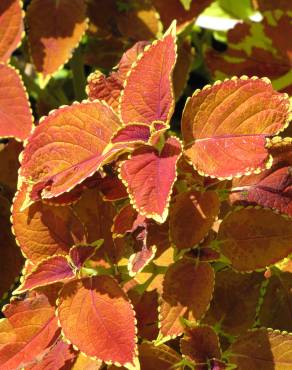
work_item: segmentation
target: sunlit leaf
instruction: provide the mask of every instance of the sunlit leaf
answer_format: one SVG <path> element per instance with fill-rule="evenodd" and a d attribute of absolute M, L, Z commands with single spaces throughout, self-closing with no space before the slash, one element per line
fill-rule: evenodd
<path fill-rule="evenodd" d="M 129 275 L 132 276 L 143 270 L 144 267 L 148 265 L 150 261 L 152 261 L 155 256 L 156 250 L 157 250 L 156 246 L 152 246 L 148 248 L 146 246 L 142 248 L 142 250 L 137 252 L 130 256 L 128 264 Z"/>
<path fill-rule="evenodd" d="M 138 212 L 147 217 L 152 218 L 161 223 L 165 221 L 168 213 L 168 204 L 174 182 L 176 178 L 176 164 L 181 154 L 181 144 L 179 140 L 174 137 L 170 137 L 165 143 L 161 152 L 150 146 L 142 146 L 133 152 L 129 159 L 122 163 L 120 170 L 120 175 L 123 181 L 126 186 L 133 203 Z"/>
<path fill-rule="evenodd" d="M 219 246 L 223 254 L 230 260 L 232 267 L 239 271 L 251 271 L 257 269 L 264 268 L 269 265 L 273 264 L 286 257 L 292 252 L 292 220 L 285 218 L 266 209 L 246 208 L 229 214 L 220 225 L 218 235 Z"/>
<path fill-rule="evenodd" d="M 17 47 L 20 43 L 23 31 L 22 9 L 22 5 L 20 0 L 2 0 L 0 7 L 0 61 L 7 62 L 13 52 Z"/>
<path fill-rule="evenodd" d="M 94 360 L 89 357 L 88 357 L 81 353 L 80 352 L 77 358 L 77 359 L 72 368 L 72 370 L 97 370 L 101 369 L 102 365 L 102 361 L 96 360 Z"/>
<path fill-rule="evenodd" d="M 287 333 L 282 333 L 265 329 L 259 329 L 250 331 L 238 338 L 232 345 L 230 350 L 232 354 L 229 360 L 232 363 L 236 364 L 238 370 L 249 370 L 253 369 L 262 370 L 288 370 L 291 368 L 292 360 L 291 348 L 292 344 L 292 336 Z"/>
<path fill-rule="evenodd" d="M 27 95 L 21 78 L 17 70 L 10 66 L 2 64 L 0 64 L 0 137 L 13 137 L 21 141 L 25 140 L 29 135 L 33 126 L 33 120 Z"/>
<path fill-rule="evenodd" d="M 30 137 L 23 153 L 21 175 L 26 181 L 30 181 L 34 183 L 35 193 L 40 193 L 43 198 L 52 198 L 70 190 L 88 177 L 96 172 L 107 156 L 101 154 L 109 142 L 112 135 L 120 126 L 118 118 L 110 108 L 102 103 L 98 102 L 88 102 L 61 108 L 55 111 L 45 118 Z"/>
<path fill-rule="evenodd" d="M 172 72 L 176 61 L 175 25 L 173 24 L 165 34 L 161 40 L 156 41 L 145 49 L 143 54 L 138 59 L 136 64 L 131 67 L 131 71 L 125 82 L 125 86 L 120 103 L 120 113 L 122 121 L 126 124 L 133 122 L 137 122 L 149 124 L 156 120 L 168 122 L 173 112 L 173 95 L 171 79 Z"/>
<path fill-rule="evenodd" d="M 174 199 L 170 211 L 170 237 L 175 246 L 180 249 L 189 248 L 193 247 L 200 243 L 210 230 L 218 215 L 220 204 L 218 196 L 215 191 L 209 191 L 202 193 L 195 191 L 188 191 L 190 192 L 179 193 Z"/>
<path fill-rule="evenodd" d="M 36 263 L 47 257 L 57 254 L 61 254 L 66 255 L 69 251 L 70 247 L 81 242 L 85 242 L 86 232 L 79 218 L 74 213 L 70 207 L 63 206 L 59 207 L 51 206 L 38 202 L 34 204 L 22 211 L 21 209 L 25 197 L 26 189 L 24 186 L 18 193 L 14 201 L 12 216 L 13 227 L 16 238 L 24 255 L 32 262 Z"/>
<path fill-rule="evenodd" d="M 135 320 L 133 310 L 125 294 L 114 279 L 108 276 L 97 276 L 92 278 L 86 278 L 66 284 L 60 292 L 57 311 L 58 317 L 64 334 L 67 339 L 88 356 L 93 356 L 100 360 L 116 362 L 122 365 L 134 363 L 136 355 L 135 332 Z"/>
<path fill-rule="evenodd" d="M 288 123 L 289 111 L 289 102 L 286 95 L 275 92 L 268 80 L 243 78 L 239 79 L 232 79 L 206 87 L 201 91 L 197 91 L 188 101 L 184 110 L 182 122 L 182 132 L 186 147 L 185 154 L 200 173 L 219 178 L 228 178 L 262 170 L 271 165 L 266 147 L 266 137 L 279 133 Z"/>
<path fill-rule="evenodd" d="M 71 56 L 73 51 L 78 45 L 87 26 L 86 17 L 86 3 L 82 0 L 60 0 L 57 2 L 49 0 L 32 0 L 27 10 L 28 38 L 33 61 L 38 72 L 40 72 L 44 78 L 51 75 L 59 69 Z"/>
<path fill-rule="evenodd" d="M 214 285 L 214 273 L 212 268 L 208 262 L 198 262 L 193 259 L 181 259 L 169 267 L 164 277 L 163 286 L 162 302 L 160 308 L 160 332 L 165 337 L 174 337 L 183 333 L 183 327 L 180 318 L 184 318 L 192 321 L 196 321 L 200 320 L 207 309 L 211 299 Z"/>
<path fill-rule="evenodd" d="M 84 264 L 88 259 L 93 256 L 97 248 L 93 245 L 78 245 L 72 247 L 69 252 L 69 256 L 71 261 L 76 269 L 80 270 Z M 99 244 L 102 244 L 102 240 L 101 243 Z"/>

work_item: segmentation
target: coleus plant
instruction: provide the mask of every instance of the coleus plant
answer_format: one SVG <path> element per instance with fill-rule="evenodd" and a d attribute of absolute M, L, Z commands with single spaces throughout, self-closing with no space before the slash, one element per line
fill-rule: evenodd
<path fill-rule="evenodd" d="M 20 284 L 14 291 L 15 298 L 3 308 L 4 319 L 0 321 L 0 369 L 68 369 L 105 368 L 114 369 L 116 365 L 131 369 L 162 369 L 179 368 L 214 369 L 236 368 L 245 370 L 262 369 L 287 369 L 292 366 L 291 312 L 287 307 L 291 301 L 291 264 L 286 259 L 292 252 L 291 163 L 292 139 L 275 136 L 289 125 L 290 106 L 287 95 L 274 91 L 268 79 L 244 76 L 215 83 L 195 92 L 187 101 L 182 117 L 182 138 L 169 130 L 174 104 L 172 76 L 176 60 L 176 28 L 174 22 L 161 38 L 150 44 L 139 42 L 126 52 L 115 70 L 107 77 L 97 72 L 90 76 L 87 88 L 88 100 L 54 110 L 33 127 L 30 110 L 22 85 L 11 68 L 3 65 L 3 80 L 11 73 L 11 101 L 6 113 L 13 123 L 7 127 L 7 121 L 0 121 L 1 136 L 24 140 L 17 192 L 13 201 L 12 216 L 13 232 L 26 262 Z M 2 222 L 8 247 L 14 242 L 9 226 L 9 201 L 1 199 Z M 180 341 L 172 345 L 169 341 L 181 336 Z M 276 291 L 277 305 L 272 303 Z"/>

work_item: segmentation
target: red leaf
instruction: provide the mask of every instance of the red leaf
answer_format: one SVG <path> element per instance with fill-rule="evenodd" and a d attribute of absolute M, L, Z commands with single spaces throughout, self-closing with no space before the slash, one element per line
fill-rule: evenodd
<path fill-rule="evenodd" d="M 108 362 L 116 362 L 122 365 L 130 364 L 134 364 L 136 356 L 135 329 L 135 320 L 133 310 L 125 294 L 114 279 L 108 276 L 97 276 L 92 278 L 86 278 L 66 284 L 60 293 L 57 311 L 58 316 L 64 335 L 70 342 L 87 355 Z"/>
<path fill-rule="evenodd" d="M 151 130 L 149 126 L 149 125 L 142 124 L 138 123 L 133 123 L 121 128 L 115 133 L 111 139 L 111 142 L 114 143 L 132 142 L 135 143 L 147 143 L 150 138 L 151 134 Z"/>
<path fill-rule="evenodd" d="M 77 269 L 80 270 L 85 262 L 91 257 L 93 256 L 96 250 L 96 246 L 86 245 L 76 245 L 78 246 L 73 246 L 70 250 L 69 255 L 72 262 Z"/>
<path fill-rule="evenodd" d="M 64 206 L 59 207 L 46 205 L 41 202 L 34 203 L 34 204 L 22 211 L 21 210 L 25 197 L 26 191 L 25 185 L 18 193 L 14 200 L 12 215 L 13 228 L 17 240 L 23 253 L 31 262 L 36 263 L 55 254 L 60 254 L 64 255 L 68 254 L 70 247 L 75 244 L 85 242 L 86 233 L 83 225 L 70 207 Z"/>
<path fill-rule="evenodd" d="M 27 290 L 31 290 L 40 287 L 49 285 L 58 282 L 63 282 L 71 279 L 75 277 L 75 275 L 66 257 L 58 255 L 43 260 L 36 265 L 29 274 L 24 276 L 24 280 L 14 293 L 15 294 L 23 293 Z"/>
<path fill-rule="evenodd" d="M 127 233 L 132 233 L 140 226 L 144 226 L 145 221 L 145 217 L 138 214 L 136 210 L 133 208 L 131 204 L 127 204 L 127 205 L 120 209 L 119 213 L 115 216 L 113 225 L 112 227 L 113 237 L 119 237 L 123 236 Z"/>
<path fill-rule="evenodd" d="M 220 178 L 227 178 L 260 171 L 271 165 L 268 153 L 265 147 L 265 137 L 273 135 L 284 129 L 288 123 L 289 109 L 289 101 L 286 95 L 275 92 L 270 83 L 265 80 L 243 77 L 239 79 L 232 79 L 206 87 L 202 91 L 198 91 L 188 100 L 183 114 L 182 125 L 182 131 L 186 146 L 185 154 L 191 161 L 200 174 L 204 174 Z"/>
<path fill-rule="evenodd" d="M 14 68 L 0 63 L 0 137 L 14 137 L 19 140 L 23 141 L 28 137 L 33 127 L 33 120 L 27 95 L 21 78 L 18 72 Z"/>
<path fill-rule="evenodd" d="M 174 182 L 176 178 L 176 165 L 181 153 L 181 144 L 179 140 L 174 137 L 170 137 L 166 142 L 161 152 L 152 147 L 144 145 L 134 151 L 129 159 L 122 163 L 120 170 L 120 175 L 127 188 L 130 197 L 135 207 L 139 213 L 162 223 L 166 220 L 168 213 L 168 204 Z"/>
<path fill-rule="evenodd" d="M 165 337 L 174 337 L 180 335 L 183 331 L 183 327 L 179 318 L 184 318 L 193 321 L 199 321 L 207 309 L 212 297 L 214 282 L 214 273 L 212 268 L 208 262 L 197 262 L 192 259 L 182 259 L 169 266 L 165 275 L 163 283 L 163 291 L 160 312 L 160 328 L 161 334 Z"/>
<path fill-rule="evenodd" d="M 128 264 L 129 275 L 131 276 L 135 276 L 138 272 L 142 271 L 145 266 L 155 257 L 156 251 L 157 250 L 156 246 L 152 246 L 148 248 L 145 246 L 146 247 L 142 247 L 142 250 L 130 256 Z"/>
<path fill-rule="evenodd" d="M 32 296 L 23 301 L 14 301 L 4 308 L 4 313 L 6 319 L 0 322 L 0 365 L 1 369 L 12 369 L 23 368 L 38 356 L 44 354 L 47 348 L 51 346 L 54 341 L 59 337 L 60 333 L 57 323 L 57 319 L 55 315 L 55 308 L 50 304 L 48 299 L 44 294 Z"/>
<path fill-rule="evenodd" d="M 171 116 L 174 108 L 174 100 L 172 88 L 171 77 L 176 60 L 176 53 L 175 26 L 174 23 L 165 34 L 161 40 L 156 41 L 150 46 L 145 48 L 144 52 L 138 59 L 135 65 L 131 66 L 131 71 L 126 79 L 124 90 L 121 96 L 120 107 L 121 120 L 126 124 L 133 122 L 137 122 L 149 124 L 156 120 L 160 120 L 164 122 L 169 122 Z"/>
<path fill-rule="evenodd" d="M 13 52 L 17 47 L 21 41 L 23 30 L 23 24 L 22 15 L 23 13 L 20 0 L 2 0 L 0 6 L 0 61 L 7 62 Z"/>
<path fill-rule="evenodd" d="M 270 152 L 273 157 L 273 166 L 269 169 L 257 175 L 253 175 L 239 179 L 233 179 L 230 200 L 233 203 L 246 205 L 251 204 L 257 204 L 264 207 L 275 209 L 292 217 L 292 179 L 291 175 L 292 157 L 292 139 L 286 138 L 280 142 L 278 137 L 276 142 L 271 142 Z"/>
<path fill-rule="evenodd" d="M 216 219 L 219 213 L 220 203 L 217 193 L 214 191 L 209 191 L 202 193 L 195 191 L 188 191 L 190 192 L 181 193 L 176 196 L 173 201 L 170 212 L 170 236 L 176 247 L 180 249 L 189 248 L 196 246 L 202 241 L 210 230 Z"/>
<path fill-rule="evenodd" d="M 44 198 L 51 198 L 62 194 L 70 190 L 97 171 L 99 167 L 111 154 L 102 154 L 107 145 L 110 141 L 111 136 L 120 126 L 118 118 L 109 107 L 100 102 L 88 102 L 61 108 L 53 112 L 41 122 L 29 139 L 22 156 L 22 161 L 21 176 L 28 180 L 33 182 L 35 190 Z M 110 153 L 115 152 L 115 148 L 111 148 Z"/>
<path fill-rule="evenodd" d="M 87 27 L 86 16 L 86 3 L 82 0 L 60 0 L 56 2 L 49 0 L 32 0 L 27 10 L 28 36 L 32 58 L 38 72 L 42 73 L 44 77 L 50 76 L 60 68 L 71 56 L 72 52 L 78 45 L 81 38 Z"/>

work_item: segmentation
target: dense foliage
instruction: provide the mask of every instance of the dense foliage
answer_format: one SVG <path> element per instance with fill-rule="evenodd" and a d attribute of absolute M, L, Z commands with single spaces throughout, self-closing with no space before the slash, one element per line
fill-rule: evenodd
<path fill-rule="evenodd" d="M 148 370 L 186 369 L 207 370 L 235 369 L 244 370 L 288 370 L 292 368 L 292 157 L 291 119 L 292 65 L 292 5 L 290 0 L 192 0 L 29 0 L 2 0 L 0 6 L 0 210 L 1 214 L 0 273 L 0 370 L 85 370 L 126 368 Z"/>

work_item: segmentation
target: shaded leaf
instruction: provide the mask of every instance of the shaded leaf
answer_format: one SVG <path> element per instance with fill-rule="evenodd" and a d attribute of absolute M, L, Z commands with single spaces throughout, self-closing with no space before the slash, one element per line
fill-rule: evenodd
<path fill-rule="evenodd" d="M 239 79 L 233 79 L 214 84 L 194 93 L 188 101 L 184 110 L 182 122 L 182 131 L 186 147 L 185 153 L 199 173 L 220 178 L 227 178 L 260 171 L 271 165 L 269 161 L 269 155 L 265 146 L 266 142 L 265 138 L 278 133 L 288 124 L 289 110 L 288 96 L 275 92 L 270 83 L 266 80 L 243 77 Z"/>
<path fill-rule="evenodd" d="M 289 272 L 282 272 L 277 269 L 277 273 L 273 273 L 268 283 L 260 310 L 259 315 L 259 321 L 262 326 L 266 327 L 270 327 L 276 329 L 288 331 L 292 332 L 292 309 L 291 311 L 292 303 L 292 274 Z"/>
<path fill-rule="evenodd" d="M 170 236 L 172 241 L 178 249 L 190 248 L 195 246 L 203 240 L 211 228 L 219 213 L 220 203 L 217 193 L 214 191 L 209 191 L 202 193 L 195 191 L 191 191 L 178 194 L 174 199 L 170 211 Z"/>
<path fill-rule="evenodd" d="M 237 273 L 230 269 L 224 271 L 220 271 L 216 273 L 214 293 L 210 306 L 203 320 L 206 323 L 213 326 L 219 324 L 222 331 L 233 335 L 237 335 L 252 327 L 256 318 L 256 311 L 260 294 L 261 285 L 264 280 L 263 274 L 258 273 L 244 274 Z"/>
<path fill-rule="evenodd" d="M 0 325 L 1 336 L 0 345 L 0 366 L 4 369 L 12 369 L 21 368 L 28 364 L 38 356 L 46 353 L 46 349 L 53 345 L 59 336 L 60 332 L 55 315 L 55 309 L 44 294 L 36 294 L 22 301 L 14 301 L 5 307 L 4 312 L 5 317 L 4 324 Z"/>
<path fill-rule="evenodd" d="M 13 285 L 20 274 L 24 261 L 11 230 L 10 215 L 10 204 L 8 200 L 1 196 L 0 197 L 0 228 L 1 232 L 0 255 L 0 268 L 1 272 L 0 287 L 0 299 L 11 287 Z"/>
<path fill-rule="evenodd" d="M 100 102 L 87 102 L 61 108 L 53 112 L 41 122 L 29 139 L 22 156 L 22 162 L 21 175 L 27 181 L 33 182 L 35 197 L 38 193 L 44 198 L 52 198 L 70 190 L 97 171 L 107 156 L 107 154 L 101 154 L 109 143 L 112 135 L 120 126 L 119 120 L 112 110 L 107 106 Z"/>
<path fill-rule="evenodd" d="M 181 356 L 177 352 L 167 345 L 163 344 L 157 347 L 150 343 L 146 342 L 139 345 L 139 358 L 141 365 L 141 370 L 170 370 L 173 366 L 181 361 Z M 178 370 L 182 370 L 179 367 Z"/>
<path fill-rule="evenodd" d="M 238 370 L 288 370 L 291 368 L 292 360 L 291 348 L 292 344 L 292 336 L 287 333 L 280 333 L 276 331 L 275 332 L 265 329 L 258 329 L 256 330 L 250 331 L 244 334 L 240 337 L 232 344 L 231 349 L 232 354 L 229 361 L 237 365 Z"/>
<path fill-rule="evenodd" d="M 71 261 L 77 270 L 80 270 L 84 264 L 89 258 L 93 256 L 96 250 L 96 246 L 90 245 L 76 245 L 78 246 L 74 246 L 70 249 L 69 256 Z"/>
<path fill-rule="evenodd" d="M 174 137 L 170 137 L 165 143 L 160 154 L 155 148 L 145 145 L 135 150 L 129 159 L 122 163 L 120 170 L 120 176 L 126 186 L 134 206 L 140 214 L 144 215 L 149 218 L 152 218 L 161 223 L 163 223 L 167 217 L 169 200 L 174 182 L 176 178 L 176 165 L 181 153 L 181 144 L 179 140 Z M 163 167 L 163 173 L 161 170 Z"/>
<path fill-rule="evenodd" d="M 133 208 L 131 204 L 127 204 L 122 208 L 120 210 L 114 219 L 114 222 L 112 227 L 113 237 L 120 237 L 126 234 L 127 233 L 133 233 L 139 226 L 143 226 L 145 222 L 145 217 L 138 214 L 136 210 Z"/>
<path fill-rule="evenodd" d="M 84 227 L 77 216 L 70 207 L 63 206 L 59 207 L 46 205 L 41 202 L 34 203 L 34 204 L 22 211 L 21 208 L 25 199 L 26 187 L 24 186 L 18 193 L 14 200 L 12 216 L 13 227 L 16 238 L 24 255 L 32 262 L 36 263 L 47 257 L 49 257 L 55 254 L 60 254 L 64 255 L 68 254 L 70 247 L 79 243 L 85 242 L 86 234 Z"/>
<path fill-rule="evenodd" d="M 181 259 L 170 266 L 167 271 L 164 278 L 163 285 L 162 302 L 160 308 L 160 332 L 165 337 L 175 337 L 183 333 L 183 327 L 179 318 L 184 318 L 193 321 L 197 321 L 201 319 L 207 309 L 212 297 L 214 285 L 214 273 L 212 268 L 209 263 L 203 262 L 198 263 L 192 259 Z"/>
<path fill-rule="evenodd" d="M 239 271 L 251 271 L 257 269 L 264 268 L 269 265 L 273 264 L 286 257 L 292 252 L 292 221 L 267 209 L 245 208 L 229 214 L 220 225 L 218 235 L 219 246 L 222 253 L 230 260 L 232 267 Z"/>
<path fill-rule="evenodd" d="M 142 250 L 137 252 L 137 253 L 132 254 L 129 259 L 128 266 L 129 275 L 131 276 L 135 276 L 138 272 L 142 271 L 144 267 L 148 265 L 150 261 L 152 261 L 155 256 L 157 250 L 156 246 L 152 246 L 148 248 L 145 246 L 146 247 L 142 247 Z"/>
<path fill-rule="evenodd" d="M 1 111 L 0 116 L 0 137 L 13 137 L 21 141 L 25 140 L 29 135 L 33 127 L 33 118 L 30 110 L 30 106 L 23 82 L 17 70 L 10 66 L 4 64 L 0 64 L 0 107 Z"/>
<path fill-rule="evenodd" d="M 71 56 L 72 52 L 78 45 L 81 38 L 87 27 L 86 16 L 86 3 L 82 0 L 59 0 L 58 2 L 47 0 L 32 0 L 27 10 L 28 37 L 32 58 L 37 71 L 41 73 L 44 78 L 48 77 L 58 70 Z"/>
<path fill-rule="evenodd" d="M 21 41 L 23 30 L 22 10 L 21 1 L 17 0 L 2 0 L 0 7 L 0 61 L 7 62 L 14 50 L 17 48 Z"/>
<path fill-rule="evenodd" d="M 208 368 L 208 362 L 213 358 L 221 359 L 221 352 L 220 348 L 219 339 L 215 331 L 211 327 L 207 326 L 198 326 L 186 330 L 186 332 L 183 337 L 180 341 L 180 348 L 183 355 L 193 362 L 198 364 L 196 367 L 203 370 Z M 206 365 L 199 365 L 204 363 Z"/>
<path fill-rule="evenodd" d="M 21 284 L 14 293 L 15 294 L 23 293 L 27 290 L 35 289 L 36 288 L 49 285 L 58 282 L 64 282 L 68 280 L 73 279 L 75 275 L 66 257 L 64 256 L 57 255 L 43 260 L 36 265 L 29 274 L 25 275 Z"/>
<path fill-rule="evenodd" d="M 161 40 L 156 41 L 145 49 L 143 54 L 139 57 L 136 64 L 131 67 L 131 71 L 126 80 L 124 89 L 120 103 L 120 113 L 122 121 L 126 124 L 133 122 L 137 122 L 149 124 L 156 120 L 167 122 L 169 121 L 174 108 L 171 78 L 176 59 L 175 28 L 173 24 L 165 34 Z M 141 80 L 141 75 L 144 78 Z"/>
<path fill-rule="evenodd" d="M 135 321 L 133 309 L 128 301 L 126 296 L 115 280 L 108 276 L 97 276 L 92 278 L 86 278 L 66 284 L 60 293 L 57 311 L 58 317 L 65 337 L 69 340 L 80 350 L 89 356 L 93 356 L 100 360 L 116 362 L 122 365 L 134 363 L 136 355 L 135 332 Z"/>

